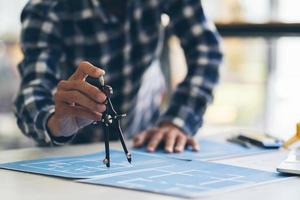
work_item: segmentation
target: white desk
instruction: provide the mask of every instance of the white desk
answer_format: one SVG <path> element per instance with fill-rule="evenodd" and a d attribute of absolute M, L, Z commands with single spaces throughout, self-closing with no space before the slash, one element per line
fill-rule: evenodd
<path fill-rule="evenodd" d="M 163 195 L 149 193 L 122 189 L 78 183 L 69 180 L 44 176 L 4 170 L 0 170 L 0 199 L 11 200 L 61 200 L 77 200 L 81 199 L 92 200 L 99 200 L 103 199 L 108 200 L 132 200 L 143 199 L 160 200 L 177 199 L 174 197 L 170 197 Z M 244 189 L 231 192 L 223 193 L 205 198 L 212 200 L 238 200 L 242 199 L 257 200 L 261 199 L 276 200 L 300 200 L 300 178 L 293 178 L 288 180 Z M 0 163 L 44 157 L 55 156 L 80 155 L 80 154 L 96 152 L 104 149 L 104 144 L 92 144 L 94 145 L 72 146 L 53 148 L 34 148 L 17 150 L 5 151 L 0 152 Z M 262 155 L 231 159 L 219 161 L 220 163 L 233 164 L 247 167 L 248 166 L 266 170 L 274 170 L 279 163 L 286 157 L 287 152 L 283 152 L 269 153 Z M 118 143 L 113 143 L 111 148 L 120 148 Z"/>

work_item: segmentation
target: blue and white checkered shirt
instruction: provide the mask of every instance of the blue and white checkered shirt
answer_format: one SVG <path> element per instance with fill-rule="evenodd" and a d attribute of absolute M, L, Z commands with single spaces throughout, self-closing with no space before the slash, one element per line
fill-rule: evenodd
<path fill-rule="evenodd" d="M 220 48 L 220 38 L 213 24 L 205 17 L 200 0 L 129 0 L 124 19 L 119 19 L 105 10 L 100 0 L 31 0 L 24 9 L 21 16 L 22 26 L 22 34 L 21 41 L 24 58 L 19 67 L 22 78 L 21 87 L 15 102 L 17 121 L 19 126 L 24 134 L 35 139 L 41 145 L 51 144 L 53 140 L 47 131 L 46 124 L 49 117 L 55 110 L 53 95 L 60 80 L 67 79 L 74 72 L 81 61 L 86 60 L 106 70 L 106 81 L 114 90 L 112 101 L 116 106 L 119 112 L 128 114 L 127 119 L 123 121 L 123 126 L 128 137 L 144 129 L 164 121 L 172 122 L 189 135 L 194 135 L 202 124 L 202 117 L 208 104 L 212 99 L 212 90 L 218 79 L 218 69 L 222 60 L 222 54 Z M 183 82 L 178 85 L 172 96 L 167 111 L 159 113 L 164 82 L 160 69 L 155 62 L 161 54 L 163 35 L 166 30 L 179 38 L 187 60 L 188 72 Z M 167 28 L 163 28 L 161 21 L 161 14 L 168 14 L 170 22 Z M 95 137 L 85 133 L 85 137 Z M 88 79 L 92 83 L 96 81 L 92 79 Z"/>

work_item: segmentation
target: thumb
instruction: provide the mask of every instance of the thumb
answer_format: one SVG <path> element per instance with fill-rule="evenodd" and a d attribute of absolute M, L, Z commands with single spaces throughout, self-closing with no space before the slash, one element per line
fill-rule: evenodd
<path fill-rule="evenodd" d="M 85 61 L 83 62 L 81 62 L 79 66 L 75 72 L 70 78 L 69 80 L 83 80 L 88 76 L 94 77 L 95 78 L 99 78 L 99 77 L 104 75 L 105 73 L 105 71 L 101 69 L 96 67 L 90 63 Z"/>

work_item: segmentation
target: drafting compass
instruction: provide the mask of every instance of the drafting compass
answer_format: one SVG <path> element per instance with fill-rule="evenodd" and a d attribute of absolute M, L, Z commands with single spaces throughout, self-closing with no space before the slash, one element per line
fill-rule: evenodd
<path fill-rule="evenodd" d="M 110 98 L 113 93 L 113 90 L 111 86 L 105 84 L 103 75 L 99 78 L 100 84 L 100 88 L 99 88 L 107 97 L 104 103 L 105 103 L 106 107 L 106 110 L 103 114 L 102 112 L 102 116 L 101 120 L 97 121 L 96 124 L 101 124 L 103 128 L 104 132 L 105 148 L 105 157 L 103 161 L 104 164 L 108 167 L 110 167 L 110 157 L 109 142 L 110 138 L 111 130 L 116 131 L 127 159 L 130 164 L 131 162 L 131 153 L 129 152 L 125 143 L 123 133 L 121 127 L 120 121 L 124 116 L 125 118 L 126 114 L 118 114 L 114 108 Z"/>

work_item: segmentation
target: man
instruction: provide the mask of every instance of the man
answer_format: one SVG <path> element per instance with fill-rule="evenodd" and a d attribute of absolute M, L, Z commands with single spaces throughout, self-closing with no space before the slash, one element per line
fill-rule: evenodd
<path fill-rule="evenodd" d="M 218 68 L 222 59 L 219 43 L 219 36 L 214 27 L 205 17 L 200 0 L 75 0 L 31 0 L 24 9 L 21 18 L 23 27 L 21 41 L 24 54 L 24 59 L 19 67 L 22 78 L 21 88 L 16 101 L 16 113 L 18 124 L 24 134 L 34 139 L 41 145 L 92 142 L 101 140 L 101 134 L 98 127 L 93 127 L 92 122 L 101 118 L 101 114 L 106 110 L 104 103 L 106 97 L 97 87 L 97 79 L 105 73 L 106 83 L 112 86 L 114 90 L 112 101 L 120 113 L 127 113 L 128 117 L 123 122 L 123 128 L 129 138 L 134 136 L 134 146 L 139 147 L 146 144 L 148 151 L 153 152 L 162 142 L 166 152 L 180 152 L 184 150 L 185 145 L 191 145 L 194 150 L 198 150 L 198 143 L 192 137 L 202 125 L 202 118 L 208 102 L 212 101 L 212 89 L 218 78 Z M 163 113 L 159 114 L 163 84 L 161 72 L 158 68 L 152 65 L 158 58 L 161 52 L 162 34 L 166 30 L 162 28 L 160 21 L 163 13 L 169 16 L 170 22 L 167 28 L 169 33 L 175 34 L 180 40 L 185 53 L 188 66 L 188 72 L 183 82 L 179 84 L 172 96 L 167 110 Z"/>

